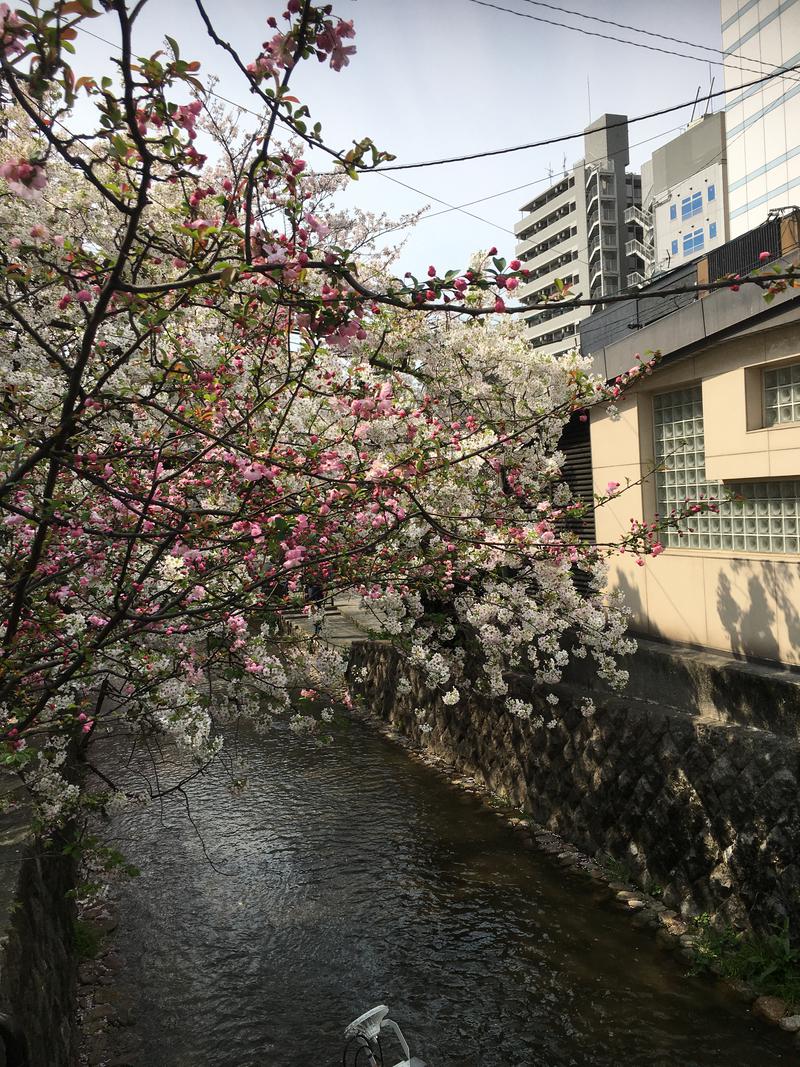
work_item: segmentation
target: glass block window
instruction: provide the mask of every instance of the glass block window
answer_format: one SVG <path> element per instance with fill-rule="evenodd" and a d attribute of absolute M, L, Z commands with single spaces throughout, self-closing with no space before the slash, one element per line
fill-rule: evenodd
<path fill-rule="evenodd" d="M 719 501 L 719 511 L 695 515 L 681 523 L 683 535 L 674 529 L 662 532 L 661 539 L 664 546 L 735 551 L 777 553 L 800 553 L 800 480 L 724 483 L 707 481 L 705 473 L 704 437 L 701 386 L 695 386 L 654 396 L 654 429 L 656 462 L 665 468 L 655 474 L 658 515 L 664 516 L 692 501 L 712 497 Z M 731 492 L 734 500 L 724 499 Z"/>
<path fill-rule="evenodd" d="M 709 202 L 714 201 L 715 199 L 715 184 L 709 184 L 707 191 L 707 198 Z"/>
<path fill-rule="evenodd" d="M 713 221 L 709 226 L 709 238 L 712 239 L 716 238 L 717 234 L 717 224 Z"/>
<path fill-rule="evenodd" d="M 769 427 L 779 424 L 800 422 L 800 363 L 789 367 L 764 371 L 763 379 L 764 389 L 764 425 Z"/>
<path fill-rule="evenodd" d="M 670 207 L 670 220 L 676 220 L 677 216 L 677 205 L 673 204 Z"/>

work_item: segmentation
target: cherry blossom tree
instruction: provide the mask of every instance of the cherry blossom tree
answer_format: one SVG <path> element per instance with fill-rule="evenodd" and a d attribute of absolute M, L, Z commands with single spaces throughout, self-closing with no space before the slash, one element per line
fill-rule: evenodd
<path fill-rule="evenodd" d="M 277 714 L 310 729 L 318 713 L 298 712 L 299 693 L 348 703 L 343 655 L 287 623 L 287 612 L 318 612 L 320 593 L 357 592 L 373 607 L 382 632 L 451 704 L 465 687 L 503 697 L 505 670 L 524 664 L 544 686 L 558 681 L 570 655 L 591 655 L 612 684 L 625 681 L 615 658 L 630 649 L 624 607 L 604 589 L 604 559 L 622 547 L 641 556 L 660 551 L 657 526 L 636 524 L 617 546 L 584 544 L 567 522 L 608 499 L 575 500 L 562 477 L 558 441 L 568 420 L 598 403 L 608 404 L 653 367 L 650 359 L 607 387 L 577 353 L 557 361 L 532 351 L 508 304 L 526 270 L 491 251 L 462 271 L 429 269 L 399 279 L 376 236 L 387 222 L 335 209 L 335 190 L 359 171 L 391 158 L 365 137 L 344 153 L 326 146 L 319 126 L 288 90 L 294 67 L 315 57 L 340 72 L 355 54 L 353 25 L 309 0 L 292 0 L 256 55 L 241 58 L 223 38 L 200 0 L 195 7 L 213 41 L 230 53 L 262 109 L 261 121 L 246 130 L 220 108 L 210 83 L 171 37 L 155 56 L 137 56 L 134 31 L 147 0 L 54 0 L 0 9 L 0 63 L 9 101 L 0 149 L 0 312 L 4 334 L 0 423 L 0 613 L 3 649 L 0 716 L 5 762 L 21 774 L 50 823 L 67 818 L 81 802 L 81 790 L 64 772 L 71 743 L 85 751 L 89 794 L 100 785 L 116 803 L 114 774 L 93 764 L 90 740 L 100 724 L 167 733 L 205 762 L 219 751 L 224 723 L 242 714 L 264 729 Z M 120 48 L 117 80 L 73 70 L 73 44 L 87 21 L 104 11 L 114 17 Z M 340 177 L 312 174 L 301 148 L 324 151 Z M 589 592 L 576 591 L 574 570 L 588 572 Z M 526 717 L 533 707 L 511 699 L 509 712 Z"/>

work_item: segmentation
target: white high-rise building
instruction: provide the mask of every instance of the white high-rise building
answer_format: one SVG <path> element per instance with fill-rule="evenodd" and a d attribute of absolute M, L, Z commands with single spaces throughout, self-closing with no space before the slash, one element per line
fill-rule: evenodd
<path fill-rule="evenodd" d="M 586 128 L 584 139 L 585 158 L 522 208 L 523 217 L 514 228 L 517 237 L 516 256 L 531 273 L 517 294 L 523 303 L 536 304 L 557 293 L 556 280 L 571 286 L 572 294 L 594 298 L 617 293 L 626 286 L 629 273 L 643 269 L 640 255 L 642 230 L 637 222 L 626 218 L 626 209 L 641 203 L 641 181 L 638 174 L 625 173 L 629 158 L 627 117 L 608 113 Z M 558 356 L 579 346 L 579 322 L 590 313 L 588 307 L 571 307 L 555 303 L 549 308 L 532 310 L 525 318 L 528 338 L 540 351 Z"/>
<path fill-rule="evenodd" d="M 771 211 L 800 203 L 800 70 L 726 96 L 729 211 L 731 236 L 735 237 L 761 224 Z M 733 89 L 775 71 L 800 65 L 800 0 L 721 0 L 722 46 L 725 53 L 725 88 Z"/>

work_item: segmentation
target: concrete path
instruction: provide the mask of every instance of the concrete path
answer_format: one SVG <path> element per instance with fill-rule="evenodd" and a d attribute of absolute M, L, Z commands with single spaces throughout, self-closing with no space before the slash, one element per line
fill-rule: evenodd
<path fill-rule="evenodd" d="M 318 634 L 321 639 L 336 647 L 348 647 L 357 641 L 370 639 L 370 631 L 380 627 L 380 620 L 362 608 L 360 597 L 350 594 L 339 594 L 333 598 L 333 605 L 326 605 L 322 627 Z M 313 631 L 313 625 L 303 613 L 297 612 L 287 616 L 288 621 L 309 633 Z"/>

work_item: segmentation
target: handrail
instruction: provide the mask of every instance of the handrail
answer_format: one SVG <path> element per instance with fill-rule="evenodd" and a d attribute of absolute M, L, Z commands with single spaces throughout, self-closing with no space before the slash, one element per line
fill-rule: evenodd
<path fill-rule="evenodd" d="M 636 239 L 627 240 L 625 247 L 626 255 L 635 255 L 645 261 L 647 261 L 650 257 L 647 249 L 644 244 Z"/>
<path fill-rule="evenodd" d="M 651 219 L 638 205 L 631 205 L 625 209 L 624 220 L 629 223 L 633 222 L 645 229 L 649 228 L 652 224 Z"/>

